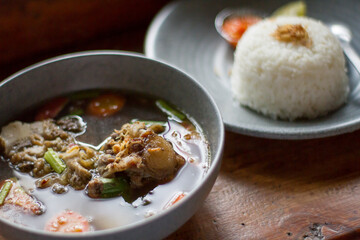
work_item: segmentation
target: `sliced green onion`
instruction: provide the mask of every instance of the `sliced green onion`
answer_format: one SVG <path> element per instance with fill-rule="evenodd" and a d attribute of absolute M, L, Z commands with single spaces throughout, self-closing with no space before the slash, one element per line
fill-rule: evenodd
<path fill-rule="evenodd" d="M 186 119 L 186 115 L 177 110 L 172 107 L 166 102 L 163 100 L 158 100 L 157 99 L 156 104 L 158 108 L 169 116 L 173 118 L 175 118 L 181 120 L 181 121 Z"/>
<path fill-rule="evenodd" d="M 104 198 L 108 198 L 118 196 L 128 191 L 129 187 L 129 183 L 123 178 L 99 178 L 103 185 L 102 186 L 101 197 Z"/>
<path fill-rule="evenodd" d="M 0 192 L 0 205 L 4 205 L 3 204 L 12 186 L 12 182 L 10 181 L 6 181 L 3 185 Z"/>
<path fill-rule="evenodd" d="M 51 148 L 49 148 L 45 154 L 44 156 L 45 160 L 49 163 L 56 173 L 60 174 L 65 170 L 66 166 L 66 165 L 59 157 L 55 151 Z"/>

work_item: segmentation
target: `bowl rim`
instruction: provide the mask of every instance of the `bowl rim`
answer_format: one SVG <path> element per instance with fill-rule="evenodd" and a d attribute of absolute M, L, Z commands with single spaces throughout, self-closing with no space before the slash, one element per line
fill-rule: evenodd
<path fill-rule="evenodd" d="M 215 101 L 205 88 L 192 77 L 188 74 L 175 66 L 160 60 L 149 58 L 142 54 L 128 51 L 112 50 L 91 50 L 89 51 L 84 51 L 65 54 L 44 60 L 29 66 L 11 75 L 0 82 L 0 88 L 7 83 L 11 81 L 19 76 L 37 68 L 57 62 L 82 57 L 89 57 L 105 55 L 114 56 L 125 56 L 137 58 L 158 63 L 166 67 L 172 68 L 181 74 L 184 75 L 198 87 L 205 95 L 210 103 L 213 107 L 216 114 L 216 119 L 218 119 L 220 124 L 218 124 L 219 138 L 218 146 L 215 150 L 215 156 L 210 156 L 211 162 L 209 169 L 199 185 L 197 185 L 182 201 L 168 209 L 163 210 L 150 217 L 135 222 L 112 228 L 81 233 L 61 233 L 47 232 L 43 230 L 36 229 L 11 222 L 4 219 L 0 218 L 1 222 L 23 232 L 29 232 L 44 237 L 60 237 L 65 239 L 95 237 L 105 236 L 117 233 L 129 231 L 139 228 L 152 222 L 154 222 L 164 217 L 171 212 L 173 212 L 189 202 L 190 202 L 195 195 L 214 174 L 216 179 L 221 163 L 225 140 L 225 132 L 223 120 Z"/>

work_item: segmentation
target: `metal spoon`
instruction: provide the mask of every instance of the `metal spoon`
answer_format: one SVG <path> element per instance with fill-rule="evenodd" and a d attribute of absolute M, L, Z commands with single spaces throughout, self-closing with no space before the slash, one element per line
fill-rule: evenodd
<path fill-rule="evenodd" d="M 360 74 L 360 58 L 359 56 L 351 45 L 350 43 L 352 38 L 352 34 L 350 29 L 346 26 L 338 23 L 329 25 L 331 31 L 339 40 L 345 54 L 348 58 L 351 63 Z"/>

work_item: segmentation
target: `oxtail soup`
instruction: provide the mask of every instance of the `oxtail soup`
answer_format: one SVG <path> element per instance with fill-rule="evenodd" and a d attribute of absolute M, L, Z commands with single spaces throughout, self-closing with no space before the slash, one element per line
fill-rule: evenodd
<path fill-rule="evenodd" d="M 13 121 L 2 127 L 0 135 L 1 159 L 0 163 L 3 173 L 0 177 L 0 217 L 7 220 L 21 225 L 53 232 L 84 232 L 111 228 L 143 220 L 164 211 L 183 199 L 199 184 L 209 168 L 209 156 L 208 145 L 200 127 L 192 117 L 164 100 L 133 93 L 103 90 L 88 90 L 54 98 L 40 104 L 29 111 L 21 114 Z"/>

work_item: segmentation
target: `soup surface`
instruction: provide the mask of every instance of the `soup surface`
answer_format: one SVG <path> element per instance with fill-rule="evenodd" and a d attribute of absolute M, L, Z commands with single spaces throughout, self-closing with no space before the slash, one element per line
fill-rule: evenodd
<path fill-rule="evenodd" d="M 183 198 L 198 185 L 209 166 L 208 145 L 199 126 L 191 117 L 164 101 L 147 96 L 130 93 L 102 90 L 96 90 L 75 93 L 49 100 L 18 118 L 2 128 L 0 135 L 1 156 L 0 167 L 0 217 L 19 224 L 48 231 L 63 232 L 81 232 L 107 229 L 143 220 L 167 209 Z"/>

